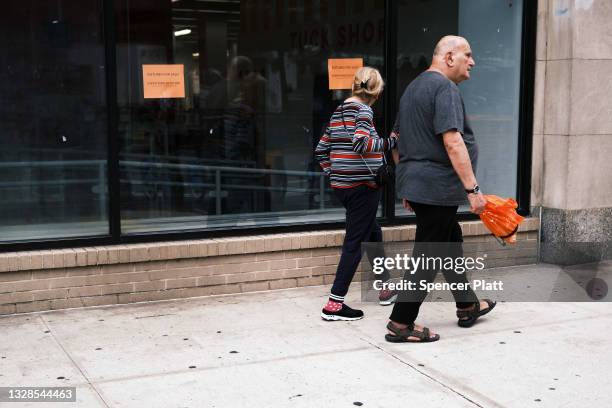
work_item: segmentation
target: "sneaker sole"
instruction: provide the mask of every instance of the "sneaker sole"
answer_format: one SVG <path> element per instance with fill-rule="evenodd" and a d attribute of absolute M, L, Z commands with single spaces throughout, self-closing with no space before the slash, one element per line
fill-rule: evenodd
<path fill-rule="evenodd" d="M 334 315 L 327 315 L 323 313 L 321 313 L 321 318 L 326 321 L 352 321 L 359 320 L 363 318 L 363 316 L 352 318 L 345 317 Z"/>
<path fill-rule="evenodd" d="M 397 294 L 391 297 L 391 298 L 387 300 L 383 300 L 379 301 L 379 304 L 383 306 L 387 306 L 392 304 L 396 302 L 398 294 L 397 296 Z"/>

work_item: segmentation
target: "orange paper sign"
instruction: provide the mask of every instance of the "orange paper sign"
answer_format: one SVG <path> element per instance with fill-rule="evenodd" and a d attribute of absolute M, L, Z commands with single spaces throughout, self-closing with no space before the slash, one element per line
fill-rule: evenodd
<path fill-rule="evenodd" d="M 330 90 L 339 89 L 351 89 L 355 73 L 359 68 L 363 67 L 363 58 L 347 58 L 343 59 L 328 59 L 329 87 Z"/>
<path fill-rule="evenodd" d="M 142 66 L 143 70 L 143 83 L 144 99 L 173 98 L 185 98 L 184 67 L 182 64 L 178 64 L 156 65 L 148 64 Z"/>

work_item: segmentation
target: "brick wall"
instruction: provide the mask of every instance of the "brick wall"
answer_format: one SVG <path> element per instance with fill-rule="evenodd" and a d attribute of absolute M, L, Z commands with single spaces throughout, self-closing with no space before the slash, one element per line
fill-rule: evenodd
<path fill-rule="evenodd" d="M 226 294 L 330 284 L 334 276 L 344 235 L 343 231 L 322 231 L 318 232 L 268 235 L 234 238 L 96 247 L 0 254 L 0 315 L 59 309 Z M 536 262 L 538 219 L 530 218 L 521 225 L 516 252 L 493 254 L 491 267 Z M 461 223 L 467 242 L 490 242 L 492 238 L 481 223 L 476 221 Z M 408 241 L 414 239 L 415 225 L 382 228 L 385 242 Z"/>

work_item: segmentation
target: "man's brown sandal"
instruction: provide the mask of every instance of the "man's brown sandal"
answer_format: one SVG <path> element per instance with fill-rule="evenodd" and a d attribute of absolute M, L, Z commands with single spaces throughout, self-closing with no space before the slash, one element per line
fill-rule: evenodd
<path fill-rule="evenodd" d="M 387 325 L 387 329 L 394 334 L 387 333 L 385 336 L 386 341 L 396 343 L 401 343 L 405 342 L 414 343 L 419 343 L 434 342 L 440 339 L 440 337 L 437 333 L 430 337 L 430 332 L 429 328 L 425 327 L 420 331 L 415 330 L 414 324 L 409 325 L 407 328 L 401 329 L 397 327 L 390 321 Z M 410 339 L 410 337 L 417 337 L 418 339 Z"/>
<path fill-rule="evenodd" d="M 488 308 L 480 311 L 480 302 L 476 302 L 474 308 L 470 310 L 457 310 L 456 314 L 459 319 L 457 324 L 461 327 L 468 328 L 474 325 L 474 324 L 478 318 L 490 312 L 495 306 L 496 302 L 492 301 L 489 299 L 482 299 L 488 304 Z"/>

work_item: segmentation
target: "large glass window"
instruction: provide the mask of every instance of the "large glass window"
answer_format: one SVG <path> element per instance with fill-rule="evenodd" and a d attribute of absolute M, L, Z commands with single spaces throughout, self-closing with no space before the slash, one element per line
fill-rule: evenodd
<path fill-rule="evenodd" d="M 430 65 L 434 46 L 441 37 L 448 34 L 457 34 L 466 38 L 470 43 L 476 63 L 469 80 L 459 84 L 465 103 L 465 107 L 479 147 L 477 178 L 484 192 L 503 196 L 517 198 L 516 181 L 517 173 L 521 47 L 521 35 L 523 4 L 521 0 L 492 1 L 487 0 L 403 0 L 398 5 L 398 53 L 397 66 L 398 72 L 397 95 L 399 100 L 406 86 Z M 405 214 L 398 201 L 396 211 L 398 215 Z"/>
<path fill-rule="evenodd" d="M 294 224 L 343 220 L 344 211 L 335 200 L 327 181 L 314 159 L 313 151 L 334 108 L 348 95 L 346 91 L 329 91 L 327 70 L 329 58 L 363 58 L 363 64 L 383 68 L 384 30 L 384 1 L 244 0 L 211 1 L 201 0 L 117 0 L 117 62 L 120 152 L 122 232 L 131 233 L 172 230 Z M 382 105 L 375 110 L 377 125 L 383 125 Z M 161 93 L 162 81 L 173 78 L 167 85 L 166 93 Z"/>
<path fill-rule="evenodd" d="M 334 109 L 351 91 L 329 89 L 328 72 L 329 59 L 356 58 L 385 72 L 385 0 L 68 0 L 3 2 L 0 84 L 0 130 L 4 146 L 0 154 L 0 244 L 77 237 L 100 237 L 109 235 L 109 203 L 113 202 L 122 234 L 298 225 L 343 221 L 344 214 L 314 156 L 315 147 Z M 388 87 L 395 87 L 398 101 L 406 85 L 429 66 L 434 45 L 442 35 L 456 33 L 469 39 L 477 63 L 470 80 L 460 84 L 468 115 L 481 150 L 477 175 L 484 192 L 516 197 L 523 0 L 400 0 L 391 4 L 396 24 L 397 47 L 396 78 L 386 78 Z M 385 123 L 393 123 L 395 113 L 380 100 L 374 107 L 375 123 L 380 135 L 388 135 Z M 119 171 L 119 179 L 110 180 L 121 194 L 109 197 L 108 168 Z M 115 44 L 105 43 L 104 27 L 113 27 Z M 106 53 L 115 45 L 115 65 L 107 68 Z M 108 140 L 117 141 L 118 151 L 109 152 L 118 162 L 109 162 Z M 106 89 L 116 86 L 117 101 L 106 101 Z M 104 21 L 104 6 L 115 13 L 112 21 Z M 113 113 L 112 133 L 108 132 L 109 111 Z M 400 206 L 395 207 L 397 216 L 406 214 Z"/>
<path fill-rule="evenodd" d="M 2 13 L 0 59 L 2 66 L 0 73 L 0 134 L 3 138 L 0 153 L 0 242 L 108 234 L 107 200 L 107 128 L 104 48 L 101 0 L 61 0 L 47 1 L 25 0 L 7 0 L 2 2 Z"/>

